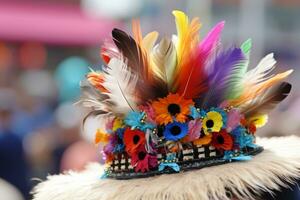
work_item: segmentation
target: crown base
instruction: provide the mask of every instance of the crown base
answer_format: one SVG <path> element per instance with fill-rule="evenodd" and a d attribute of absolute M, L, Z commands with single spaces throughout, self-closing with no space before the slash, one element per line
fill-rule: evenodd
<path fill-rule="evenodd" d="M 107 178 L 110 178 L 120 180 L 125 180 L 139 178 L 144 178 L 165 174 L 171 174 L 189 171 L 192 170 L 213 166 L 234 162 L 235 161 L 234 159 L 230 160 L 232 161 L 223 159 L 223 155 L 219 153 L 216 156 L 208 158 L 197 159 L 175 162 L 179 165 L 180 169 L 180 172 L 178 172 L 169 167 L 168 167 L 161 171 L 158 170 L 158 168 L 152 169 L 151 171 L 145 172 L 135 172 L 134 170 L 120 171 L 114 171 L 107 175 Z M 244 156 L 253 156 L 258 154 L 262 152 L 264 149 L 262 146 L 258 146 L 254 148 L 248 147 L 242 150 Z"/>

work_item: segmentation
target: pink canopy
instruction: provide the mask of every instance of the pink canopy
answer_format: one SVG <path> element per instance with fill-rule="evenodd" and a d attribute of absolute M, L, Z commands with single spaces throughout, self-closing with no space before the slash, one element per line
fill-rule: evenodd
<path fill-rule="evenodd" d="M 53 5 L 48 3 L 34 3 L 26 1 L 26 3 L 21 1 L 15 2 L 6 2 L 0 1 L 0 40 L 19 41 L 35 41 L 54 44 L 77 45 L 96 45 L 109 35 L 113 27 L 121 27 L 120 23 L 115 21 L 103 18 L 101 19 L 96 19 L 89 17 L 82 12 L 79 6 L 57 4 Z"/>

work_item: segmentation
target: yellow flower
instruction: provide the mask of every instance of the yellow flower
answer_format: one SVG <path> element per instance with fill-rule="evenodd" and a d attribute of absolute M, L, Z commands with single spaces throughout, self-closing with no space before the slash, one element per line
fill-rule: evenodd
<path fill-rule="evenodd" d="M 113 131 L 115 131 L 120 128 L 124 127 L 123 121 L 119 118 L 115 118 L 113 122 L 112 132 Z"/>
<path fill-rule="evenodd" d="M 223 125 L 222 115 L 218 112 L 214 111 L 209 111 L 206 116 L 203 120 L 202 123 L 202 127 L 204 131 L 204 132 L 207 136 L 210 132 L 219 132 L 221 129 Z"/>
<path fill-rule="evenodd" d="M 185 99 L 181 96 L 177 94 L 169 94 L 167 97 L 158 99 L 158 101 L 154 101 L 152 104 L 154 110 L 156 114 L 156 116 L 155 120 L 156 120 L 158 124 L 163 124 L 165 125 L 169 123 L 173 122 L 173 119 L 181 123 L 185 122 L 189 113 L 190 112 L 189 107 L 195 103 L 190 99 L 188 100 Z"/>
<path fill-rule="evenodd" d="M 249 118 L 248 120 L 249 122 L 254 124 L 257 128 L 263 127 L 268 121 L 268 115 L 264 114 L 265 115 L 257 115 Z"/>

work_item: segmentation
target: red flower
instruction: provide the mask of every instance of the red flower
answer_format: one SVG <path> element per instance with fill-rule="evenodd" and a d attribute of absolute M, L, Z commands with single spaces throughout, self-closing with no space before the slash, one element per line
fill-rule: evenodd
<path fill-rule="evenodd" d="M 143 146 L 141 146 L 132 154 L 131 163 L 131 164 L 134 168 L 135 172 L 141 171 L 143 173 L 147 171 L 149 171 L 150 168 L 152 168 L 156 167 L 158 163 L 157 161 L 157 157 L 153 155 L 148 154 Z"/>
<path fill-rule="evenodd" d="M 252 134 L 254 134 L 256 131 L 256 127 L 254 123 L 250 123 L 248 127 L 249 132 Z"/>
<path fill-rule="evenodd" d="M 124 142 L 127 153 L 130 155 L 136 151 L 138 147 L 143 146 L 144 146 L 145 142 L 145 133 L 139 130 L 132 130 L 129 128 L 127 128 L 124 133 Z"/>
<path fill-rule="evenodd" d="M 232 137 L 228 132 L 227 134 L 226 130 L 221 130 L 219 133 L 215 132 L 213 133 L 212 142 L 212 146 L 213 146 L 217 149 L 228 150 L 232 150 L 234 142 Z"/>

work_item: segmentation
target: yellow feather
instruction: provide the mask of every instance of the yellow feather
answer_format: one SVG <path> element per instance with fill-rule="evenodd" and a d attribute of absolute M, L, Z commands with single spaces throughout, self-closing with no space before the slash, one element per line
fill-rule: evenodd
<path fill-rule="evenodd" d="M 177 79 L 178 76 L 180 72 L 180 68 L 182 67 L 184 62 L 186 62 L 189 58 L 191 54 L 193 49 L 197 44 L 199 41 L 199 31 L 201 27 L 201 25 L 198 18 L 196 18 L 192 19 L 191 23 L 189 23 L 189 19 L 185 13 L 181 11 L 176 10 L 172 12 L 175 17 L 176 26 L 177 30 L 177 36 L 178 38 L 176 46 L 177 52 L 177 65 L 174 70 L 174 74 L 173 78 L 172 82 Z M 176 81 L 173 87 L 172 86 L 172 91 L 176 91 L 177 85 Z"/>
<path fill-rule="evenodd" d="M 278 74 L 267 80 L 265 80 L 265 81 L 255 85 L 246 85 L 242 94 L 239 98 L 229 101 L 229 103 L 230 105 L 235 107 L 240 105 L 255 98 L 260 95 L 269 88 L 274 85 L 278 83 L 284 79 L 288 76 L 294 71 L 292 70 L 288 70 L 288 71 Z"/>

